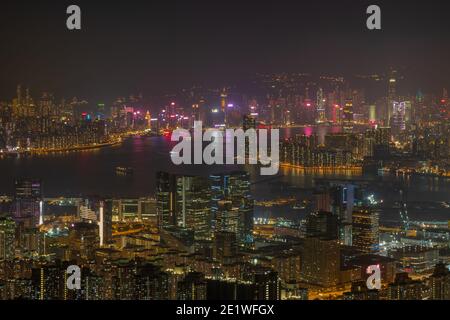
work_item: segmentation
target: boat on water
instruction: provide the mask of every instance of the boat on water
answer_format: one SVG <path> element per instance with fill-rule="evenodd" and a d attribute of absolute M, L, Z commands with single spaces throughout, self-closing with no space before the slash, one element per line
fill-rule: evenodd
<path fill-rule="evenodd" d="M 133 169 L 130 167 L 122 167 L 118 166 L 120 167 L 116 167 L 116 174 L 119 175 L 132 175 L 133 173 Z"/>

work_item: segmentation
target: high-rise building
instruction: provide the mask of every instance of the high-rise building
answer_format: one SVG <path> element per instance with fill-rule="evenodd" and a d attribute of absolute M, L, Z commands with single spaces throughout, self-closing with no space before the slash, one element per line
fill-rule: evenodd
<path fill-rule="evenodd" d="M 176 208 L 177 226 L 183 228 L 194 231 L 194 240 L 205 240 L 211 238 L 211 192 L 208 180 L 197 176 L 176 176 Z"/>
<path fill-rule="evenodd" d="M 231 263 L 235 261 L 237 250 L 236 233 L 232 232 L 220 231 L 215 233 L 214 249 L 214 253 L 213 255 L 215 259 L 223 264 Z"/>
<path fill-rule="evenodd" d="M 329 239 L 338 239 L 339 233 L 338 235 L 339 228 L 338 221 L 338 217 L 330 212 L 323 211 L 319 211 L 308 215 L 306 222 L 306 237 L 319 237 Z"/>
<path fill-rule="evenodd" d="M 355 198 L 355 186 L 351 184 L 344 184 L 336 184 L 330 188 L 332 213 L 338 217 L 339 223 L 339 243 L 346 245 L 351 245 L 352 239 L 352 214 Z"/>
<path fill-rule="evenodd" d="M 197 272 L 191 272 L 186 275 L 184 279 L 178 282 L 177 287 L 177 300 L 206 300 L 207 296 L 207 283 L 205 279 L 204 274 Z"/>
<path fill-rule="evenodd" d="M 431 294 L 430 298 L 433 300 L 450 300 L 450 271 L 444 263 L 438 263 L 435 267 L 433 274 L 429 277 L 430 283 Z"/>
<path fill-rule="evenodd" d="M 236 235 L 239 231 L 239 208 L 235 207 L 234 208 L 231 200 L 219 200 L 217 204 L 218 204 L 218 208 L 216 213 L 215 222 L 215 232 L 230 232 Z"/>
<path fill-rule="evenodd" d="M 322 123 L 326 121 L 325 105 L 326 99 L 325 101 L 324 96 L 322 88 L 319 88 L 317 92 L 316 109 L 316 123 Z"/>
<path fill-rule="evenodd" d="M 392 107 L 393 109 L 391 118 L 392 126 L 391 126 L 395 131 L 397 134 L 405 130 L 406 128 L 406 102 L 398 102 L 394 101 Z"/>
<path fill-rule="evenodd" d="M 99 235 L 99 229 L 97 224 L 93 223 L 83 222 L 72 224 L 69 230 L 69 245 L 72 257 L 75 260 L 89 260 L 93 259 L 95 255 L 95 251 L 99 246 L 100 242 Z"/>
<path fill-rule="evenodd" d="M 317 237 L 305 237 L 302 259 L 302 266 L 301 270 L 302 278 L 306 282 L 313 285 L 317 285 L 323 287 L 331 287 L 337 285 L 340 280 L 340 253 L 338 240 L 330 239 L 324 239 Z"/>
<path fill-rule="evenodd" d="M 397 100 L 397 89 L 396 91 L 397 83 L 397 71 L 392 69 L 390 72 L 388 79 L 388 92 L 387 103 L 388 109 L 387 116 L 386 123 L 389 124 L 391 120 L 393 108 L 392 110 L 393 103 Z"/>
<path fill-rule="evenodd" d="M 97 274 L 87 267 L 83 267 L 81 271 L 81 289 L 76 291 L 76 300 L 105 300 L 105 282 L 103 277 Z"/>
<path fill-rule="evenodd" d="M 389 284 L 388 289 L 388 300 L 423 300 L 423 292 L 424 286 L 422 282 L 418 280 L 413 280 L 409 277 L 408 273 L 404 272 L 405 273 L 399 273 L 396 275 L 394 283 Z"/>
<path fill-rule="evenodd" d="M 252 283 L 254 287 L 254 300 L 279 300 L 281 296 L 281 282 L 278 276 L 278 273 L 273 270 L 269 268 L 259 266 L 253 267 L 244 274 L 244 280 Z"/>
<path fill-rule="evenodd" d="M 176 217 L 175 213 L 176 207 L 176 183 L 175 176 L 170 174 L 166 172 L 157 172 L 156 183 L 156 202 L 158 220 L 158 224 L 160 227 L 175 226 L 176 224 Z"/>
<path fill-rule="evenodd" d="M 353 122 L 353 112 L 354 114 L 353 107 L 353 102 L 351 99 L 347 99 L 344 105 L 343 110 L 343 120 L 345 124 L 349 124 Z"/>
<path fill-rule="evenodd" d="M 231 219 L 237 213 L 238 218 L 237 221 L 236 235 L 239 245 L 250 245 L 253 241 L 253 201 L 250 188 L 250 177 L 248 172 L 242 171 L 238 171 L 225 174 L 218 174 L 210 175 L 211 191 L 211 206 L 213 225 L 214 230 L 223 231 L 231 231 L 227 226 L 224 230 L 223 227 L 230 223 Z M 219 216 L 221 225 L 218 227 L 217 220 Z"/>
<path fill-rule="evenodd" d="M 24 223 L 25 227 L 33 227 L 37 225 L 41 222 L 43 222 L 43 204 L 42 202 L 43 198 L 42 183 L 40 180 L 24 179 L 19 179 L 15 181 L 15 188 L 14 205 L 13 218 L 18 222 Z"/>
<path fill-rule="evenodd" d="M 66 287 L 65 278 L 66 270 L 62 268 L 58 265 L 49 265 L 31 269 L 32 273 L 31 277 L 33 285 L 34 291 L 34 295 L 35 299 L 42 300 L 64 300 L 65 296 Z"/>
<path fill-rule="evenodd" d="M 211 191 L 209 182 L 207 179 L 197 176 L 174 175 L 163 172 L 157 172 L 157 184 L 156 201 L 157 213 L 160 227 L 164 227 L 173 226 L 193 231 L 195 240 L 205 240 L 211 238 Z"/>
<path fill-rule="evenodd" d="M 108 243 L 112 238 L 112 201 L 101 201 L 99 207 L 99 220 L 98 222 L 99 226 L 99 230 L 100 246 L 102 246 Z"/>
<path fill-rule="evenodd" d="M 0 217 L 0 261 L 4 260 L 9 261 L 15 259 L 15 231 L 16 225 L 13 219 L 6 217 Z"/>
<path fill-rule="evenodd" d="M 139 266 L 137 270 L 136 277 L 136 289 L 135 287 L 136 295 L 135 299 L 142 300 L 163 300 L 168 299 L 169 291 L 169 278 L 168 274 L 160 270 L 160 268 L 154 265 L 146 264 L 148 265 Z"/>
<path fill-rule="evenodd" d="M 377 253 L 379 250 L 379 215 L 377 211 L 369 207 L 356 207 L 353 209 L 352 220 L 352 245 L 356 248 L 362 252 L 367 253 Z"/>

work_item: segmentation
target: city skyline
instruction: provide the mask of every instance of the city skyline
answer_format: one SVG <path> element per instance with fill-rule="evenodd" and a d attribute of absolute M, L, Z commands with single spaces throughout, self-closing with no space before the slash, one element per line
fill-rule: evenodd
<path fill-rule="evenodd" d="M 448 1 L 414 4 L 407 1 L 320 1 L 183 1 L 179 0 L 118 2 L 96 1 L 17 1 L 5 3 L 0 14 L 0 38 L 3 44 L 0 57 L 0 300 L 172 300 L 168 314 L 210 316 L 219 312 L 217 300 L 227 300 L 220 307 L 223 314 L 282 314 L 289 301 L 322 300 L 450 300 L 450 82 Z"/>

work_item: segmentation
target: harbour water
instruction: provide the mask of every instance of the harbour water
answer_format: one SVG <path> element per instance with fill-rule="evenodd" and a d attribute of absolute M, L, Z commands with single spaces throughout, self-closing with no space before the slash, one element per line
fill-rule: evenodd
<path fill-rule="evenodd" d="M 316 180 L 324 178 L 358 180 L 368 180 L 378 198 L 384 200 L 386 208 L 381 219 L 396 219 L 395 202 L 401 200 L 395 186 L 402 182 L 406 187 L 410 218 L 426 220 L 450 220 L 450 209 L 441 203 L 450 200 L 450 180 L 441 178 L 412 176 L 385 176 L 381 177 L 365 175 L 355 172 L 305 171 L 289 168 L 282 168 L 276 177 L 259 176 L 260 169 L 255 166 L 224 165 L 220 166 L 192 165 L 174 166 L 170 159 L 170 151 L 175 143 L 167 137 L 131 137 L 119 145 L 92 150 L 20 157 L 5 157 L 0 159 L 0 194 L 12 195 L 14 191 L 14 179 L 18 177 L 30 177 L 42 179 L 45 197 L 69 196 L 73 197 L 91 195 L 98 195 L 108 197 L 137 197 L 154 195 L 155 187 L 155 176 L 157 171 L 166 171 L 185 174 L 207 176 L 212 173 L 245 170 L 251 172 L 253 196 L 260 201 L 291 197 L 296 197 L 299 203 L 310 196 Z M 308 212 L 308 208 L 302 209 L 297 206 L 256 207 L 256 215 L 265 217 L 282 216 L 294 219 L 302 217 Z M 290 136 L 300 131 L 311 134 L 315 128 L 285 129 L 281 135 Z M 133 168 L 133 175 L 116 175 L 116 168 L 121 166 Z M 319 129 L 319 134 L 324 134 L 330 129 Z"/>

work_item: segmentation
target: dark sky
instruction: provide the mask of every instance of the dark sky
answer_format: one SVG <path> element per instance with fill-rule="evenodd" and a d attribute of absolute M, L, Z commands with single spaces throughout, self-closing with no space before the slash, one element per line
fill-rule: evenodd
<path fill-rule="evenodd" d="M 448 16 L 450 6 L 446 0 L 410 1 L 401 0 L 389 1 L 342 0 L 325 1 L 281 0 L 146 0 L 108 1 L 100 0 L 78 1 L 52 0 L 27 1 L 19 0 L 2 1 L 0 13 L 0 100 L 11 99 L 18 83 L 30 86 L 33 92 L 49 91 L 61 96 L 71 97 L 75 95 L 97 100 L 106 100 L 131 93 L 157 94 L 197 82 L 216 84 L 239 81 L 256 72 L 277 71 L 297 71 L 349 75 L 356 73 L 383 72 L 390 66 L 407 68 L 409 77 L 414 86 L 437 89 L 446 86 L 450 88 L 450 20 Z M 66 7 L 71 4 L 80 5 L 82 12 L 82 31 L 70 31 L 66 29 Z M 382 11 L 382 31 L 370 31 L 366 29 L 366 9 L 369 4 L 378 4 Z"/>

